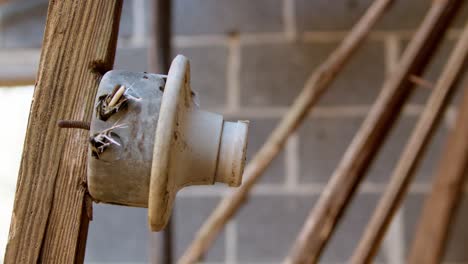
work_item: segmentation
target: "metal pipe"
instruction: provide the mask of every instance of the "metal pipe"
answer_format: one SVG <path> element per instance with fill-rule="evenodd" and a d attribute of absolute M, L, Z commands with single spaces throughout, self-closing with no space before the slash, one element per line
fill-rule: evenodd
<path fill-rule="evenodd" d="M 169 70 L 171 59 L 171 0 L 153 0 L 151 23 L 152 28 L 151 29 L 149 48 L 149 71 L 155 73 L 167 74 Z M 173 261 L 173 221 L 170 219 L 165 229 L 159 233 L 151 233 L 151 249 L 152 247 L 151 259 L 152 263 L 165 264 L 171 264 Z"/>

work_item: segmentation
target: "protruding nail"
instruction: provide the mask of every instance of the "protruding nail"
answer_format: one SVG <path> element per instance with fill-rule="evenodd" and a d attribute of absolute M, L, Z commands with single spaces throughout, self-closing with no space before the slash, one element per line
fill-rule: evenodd
<path fill-rule="evenodd" d="M 63 128 L 77 128 L 79 129 L 90 130 L 90 123 L 85 121 L 69 120 L 59 120 L 57 123 L 58 127 Z"/>

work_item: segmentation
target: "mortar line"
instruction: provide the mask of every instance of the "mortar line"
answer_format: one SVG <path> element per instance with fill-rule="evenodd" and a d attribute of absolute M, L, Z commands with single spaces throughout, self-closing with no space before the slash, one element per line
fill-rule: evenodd
<path fill-rule="evenodd" d="M 283 18 L 284 30 L 286 38 L 290 41 L 295 41 L 297 38 L 296 14 L 295 11 L 295 0 L 283 0 Z"/>
<path fill-rule="evenodd" d="M 285 21 L 285 32 L 280 32 L 281 33 L 269 32 L 243 33 L 238 34 L 241 45 L 261 44 L 266 44 L 285 43 L 291 40 L 285 33 L 288 32 L 298 35 L 295 17 L 294 6 L 292 11 L 288 11 L 287 18 L 289 20 L 293 17 L 293 21 L 286 22 L 286 18 L 282 19 Z M 187 35 L 180 34 L 173 37 L 173 44 L 179 47 L 196 47 L 218 45 L 224 45 L 228 42 L 225 34 L 215 34 Z M 326 43 L 333 42 L 339 42 L 350 32 L 346 31 L 307 31 L 302 33 L 301 34 L 301 40 L 307 43 L 314 42 L 322 42 Z M 371 31 L 369 38 L 371 40 L 385 40 L 389 35 L 393 35 L 402 40 L 411 38 L 414 33 L 414 30 L 395 30 L 389 31 L 381 30 Z M 452 40 L 457 39 L 461 31 L 458 29 L 452 29 L 448 31 L 447 39 Z M 294 0 L 283 0 L 285 6 L 294 5 Z M 292 2 L 293 4 L 288 3 L 288 1 Z M 286 13 L 286 9 L 282 12 Z M 287 15 L 283 14 L 283 18 Z"/>
<path fill-rule="evenodd" d="M 132 14 L 133 20 L 132 27 L 131 44 L 135 46 L 144 46 L 146 39 L 147 25 L 146 21 L 145 2 L 144 0 L 133 0 L 132 5 Z"/>
<path fill-rule="evenodd" d="M 306 31 L 302 33 L 302 38 L 304 42 L 335 42 L 340 41 L 350 32 L 346 31 Z M 397 36 L 403 40 L 408 40 L 414 35 L 415 31 L 413 30 L 375 30 L 370 33 L 368 38 L 371 40 L 385 40 L 389 35 L 393 35 Z M 446 37 L 445 38 L 449 40 L 454 40 L 458 39 L 460 34 L 461 34 L 461 30 L 457 29 L 450 29 Z"/>
<path fill-rule="evenodd" d="M 302 40 L 307 43 L 308 42 L 321 42 L 325 43 L 334 42 L 339 42 L 343 40 L 349 33 L 349 31 L 306 31 L 302 33 Z M 368 39 L 374 41 L 384 41 L 389 35 L 404 36 L 410 36 L 414 33 L 406 31 L 373 31 L 369 33 Z"/>
<path fill-rule="evenodd" d="M 226 72 L 227 76 L 226 78 L 227 82 L 226 87 L 227 94 L 226 102 L 226 106 L 229 111 L 238 111 L 240 107 L 240 86 L 239 82 L 240 78 L 240 68 L 241 64 L 239 38 L 236 34 L 229 37 L 228 46 L 228 51 L 227 68 Z"/>
<path fill-rule="evenodd" d="M 238 245 L 237 238 L 237 223 L 235 220 L 231 220 L 227 225 L 226 227 L 225 248 L 225 252 L 226 256 L 225 258 L 226 264 L 234 264 L 238 263 L 237 258 L 237 243 Z"/>
<path fill-rule="evenodd" d="M 3 47 L 5 46 L 4 33 L 4 16 L 0 14 L 0 47 Z M 40 54 L 40 49 L 37 49 L 39 52 Z M 3 50 L 5 48 L 1 49 Z M 5 50 L 7 50 L 6 48 Z"/>
<path fill-rule="evenodd" d="M 178 35 L 180 36 L 176 36 L 172 37 L 172 42 L 176 47 L 180 48 L 193 47 L 216 46 L 227 46 L 228 44 L 228 39 L 229 38 L 224 35 L 204 35 L 190 36 Z"/>
<path fill-rule="evenodd" d="M 297 133 L 293 133 L 289 138 L 286 145 L 286 150 L 285 161 L 286 169 L 285 188 L 290 190 L 294 190 L 298 186 L 299 176 L 299 164 L 300 160 L 299 155 L 299 137 Z"/>
<path fill-rule="evenodd" d="M 460 34 L 461 34 L 462 30 L 451 28 L 453 29 L 449 29 L 446 35 L 442 40 L 443 41 L 450 40 L 454 40 L 458 39 Z M 402 40 L 409 40 L 413 37 L 414 33 L 415 32 L 410 31 L 404 32 L 398 32 L 398 31 L 394 33 L 397 33 Z"/>
<path fill-rule="evenodd" d="M 229 118 L 236 118 L 240 116 L 244 118 L 279 118 L 285 115 L 288 109 L 289 108 L 280 106 L 266 107 L 250 107 L 246 106 L 236 110 L 213 108 L 208 110 L 221 113 L 222 114 Z M 316 107 L 308 116 L 308 118 L 346 118 L 363 117 L 367 115 L 371 105 L 349 105 L 347 106 L 326 106 Z M 420 114 L 424 106 L 417 104 L 409 104 L 404 107 L 403 114 L 405 116 L 416 116 Z"/>
<path fill-rule="evenodd" d="M 243 45 L 251 45 L 266 44 L 287 43 L 288 41 L 284 32 L 281 32 L 277 33 L 243 33 L 239 34 L 240 43 Z"/>
<path fill-rule="evenodd" d="M 226 46 L 228 41 L 225 34 L 212 34 L 190 35 L 179 34 L 172 37 L 172 42 L 175 47 L 182 48 L 199 47 L 222 46 Z M 285 32 L 259 32 L 255 33 L 239 33 L 239 40 L 241 45 L 273 44 L 290 42 L 290 38 L 286 36 Z M 350 32 L 346 31 L 307 31 L 300 34 L 301 41 L 305 43 L 335 43 L 340 41 Z M 384 40 L 389 34 L 398 36 L 402 40 L 410 39 L 414 32 L 410 30 L 399 30 L 395 31 L 374 31 L 370 33 L 369 40 L 378 41 Z M 131 47 L 140 48 L 145 47 L 145 41 L 138 43 L 134 43 L 131 35 L 130 39 L 120 38 L 118 44 L 118 48 L 127 48 Z M 457 29 L 450 29 L 446 38 L 449 40 L 458 40 L 461 30 Z M 142 26 L 146 27 L 143 17 L 139 17 L 143 22 Z M 295 28 L 296 39 L 300 35 Z M 296 1 L 294 0 L 282 0 L 285 1 Z M 136 30 L 135 22 L 133 26 Z M 144 28 L 140 27 L 137 30 Z M 295 21 L 294 26 L 296 27 Z"/>
<path fill-rule="evenodd" d="M 323 190 L 326 183 L 321 183 L 317 182 L 315 183 L 304 183 L 298 184 L 296 188 L 292 189 L 287 188 L 282 184 L 257 184 L 251 193 L 254 196 L 268 196 L 272 195 L 281 196 L 304 196 L 319 195 Z M 181 197 L 217 197 L 229 194 L 231 190 L 224 188 L 219 188 L 211 186 L 206 187 L 188 188 L 177 194 Z M 388 183 L 374 182 L 365 182 L 360 187 L 358 191 L 359 194 L 382 194 Z M 425 194 L 431 190 L 431 183 L 424 183 L 418 182 L 411 185 L 409 192 L 411 194 Z M 468 187 L 465 185 L 465 193 L 468 193 Z"/>

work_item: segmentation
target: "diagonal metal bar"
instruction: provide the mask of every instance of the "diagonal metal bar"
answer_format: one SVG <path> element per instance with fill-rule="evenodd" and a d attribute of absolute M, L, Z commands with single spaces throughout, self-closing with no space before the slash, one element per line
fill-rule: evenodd
<path fill-rule="evenodd" d="M 171 37 L 172 33 L 171 20 L 172 15 L 171 0 L 153 0 L 152 6 L 153 10 L 152 23 L 152 30 L 149 48 L 149 66 L 150 72 L 167 74 L 168 73 L 171 61 Z M 151 233 L 151 259 L 152 263 L 163 264 L 171 264 L 173 261 L 173 231 L 174 227 L 173 222 L 170 218 L 164 230 L 159 233 Z"/>
<path fill-rule="evenodd" d="M 244 181 L 242 186 L 233 193 L 225 197 L 220 203 L 198 232 L 194 240 L 180 260 L 181 263 L 193 263 L 200 259 L 204 253 L 212 244 L 217 236 L 228 221 L 238 210 L 244 203 L 250 191 L 272 161 L 278 154 L 283 147 L 288 138 L 297 128 L 308 114 L 310 110 L 317 102 L 321 96 L 327 89 L 355 52 L 361 45 L 372 28 L 383 14 L 393 0 L 376 0 L 369 8 L 364 15 L 338 47 L 328 58 L 311 76 L 307 81 L 304 88 L 295 101 L 293 105 L 252 160 L 247 166 L 244 173 Z"/>
<path fill-rule="evenodd" d="M 451 224 L 457 209 L 462 194 L 463 184 L 468 172 L 468 86 L 465 82 L 463 99 L 458 108 L 458 115 L 455 127 L 450 134 L 437 169 L 433 183 L 432 191 L 426 199 L 409 254 L 408 263 L 412 264 L 425 263 L 431 264 L 441 263 Z"/>
<path fill-rule="evenodd" d="M 313 263 L 317 262 L 324 248 L 332 234 L 341 216 L 347 207 L 357 187 L 362 180 L 373 158 L 377 153 L 390 129 L 395 122 L 412 88 L 412 83 L 408 80 L 411 74 L 419 75 L 424 69 L 444 34 L 456 10 L 456 5 L 462 1 L 455 0 L 446 0 L 442 1 L 433 1 L 427 15 L 406 49 L 397 68 L 393 73 L 384 83 L 382 90 L 364 122 L 351 143 L 324 190 L 319 200 L 308 217 L 286 261 L 288 263 Z"/>
<path fill-rule="evenodd" d="M 436 85 L 412 134 L 398 163 L 393 172 L 385 192 L 380 200 L 359 244 L 352 258 L 352 263 L 371 263 L 378 250 L 382 240 L 389 226 L 394 215 L 399 208 L 411 182 L 427 145 L 439 123 L 446 107 L 464 67 L 468 54 L 468 23 L 461 38 L 458 42 L 449 59 Z"/>

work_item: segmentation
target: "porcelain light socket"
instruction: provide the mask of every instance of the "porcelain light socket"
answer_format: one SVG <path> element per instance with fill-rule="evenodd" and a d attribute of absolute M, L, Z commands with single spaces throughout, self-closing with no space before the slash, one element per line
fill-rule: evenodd
<path fill-rule="evenodd" d="M 235 187 L 240 185 L 245 161 L 247 143 L 248 121 L 229 122 L 224 120 L 221 115 L 200 110 L 194 102 L 193 93 L 190 87 L 190 72 L 189 61 L 184 56 L 178 55 L 172 62 L 168 76 L 155 74 L 127 72 L 114 70 L 106 73 L 101 81 L 96 98 L 96 107 L 91 124 L 90 135 L 90 148 L 88 158 L 88 188 L 91 195 L 97 201 L 128 206 L 147 207 L 151 230 L 156 231 L 163 229 L 169 218 L 176 192 L 187 185 L 209 185 L 219 182 Z"/>

